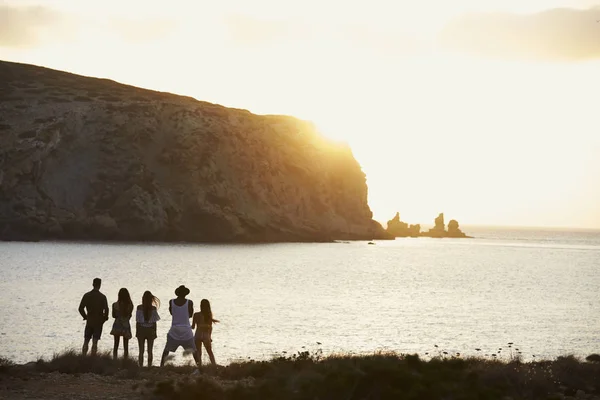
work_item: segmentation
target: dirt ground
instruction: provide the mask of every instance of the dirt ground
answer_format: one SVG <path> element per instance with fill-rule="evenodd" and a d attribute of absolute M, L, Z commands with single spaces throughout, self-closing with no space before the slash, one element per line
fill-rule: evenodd
<path fill-rule="evenodd" d="M 33 373 L 14 375 L 0 375 L 0 399 L 21 400 L 43 399 L 48 400 L 64 400 L 71 399 L 76 400 L 109 399 L 121 400 L 126 399 L 145 399 L 152 397 L 150 393 L 144 392 L 144 380 L 138 380 L 122 379 L 114 377 L 91 374 L 70 375 L 55 372 L 51 373 Z"/>

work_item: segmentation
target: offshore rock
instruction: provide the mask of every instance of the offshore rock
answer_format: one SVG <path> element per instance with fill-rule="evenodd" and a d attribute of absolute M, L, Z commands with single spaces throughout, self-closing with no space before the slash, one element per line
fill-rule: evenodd
<path fill-rule="evenodd" d="M 382 239 L 390 237 L 373 218 L 368 204 L 365 175 L 348 146 L 330 141 L 319 135 L 312 123 L 285 116 L 257 116 L 245 110 L 232 109 L 186 97 L 136 88 L 103 79 L 89 78 L 29 65 L 0 61 L 0 239 L 12 240 L 65 239 L 248 242 L 275 241 L 327 241 L 335 239 Z"/>
<path fill-rule="evenodd" d="M 446 237 L 453 238 L 473 238 L 467 235 L 460 230 L 458 221 L 454 220 L 450 220 L 448 224 L 448 230 L 445 229 L 444 214 L 440 213 L 434 221 L 434 227 L 425 232 L 422 233 L 421 236 L 436 238 L 442 238 Z"/>
<path fill-rule="evenodd" d="M 407 223 L 400 220 L 400 215 L 398 211 L 394 218 L 387 222 L 387 232 L 394 237 L 418 237 L 420 234 L 420 224 L 410 225 Z"/>
<path fill-rule="evenodd" d="M 464 238 L 468 236 L 460 230 L 459 227 L 459 223 L 455 220 L 450 220 L 448 224 L 448 230 L 447 235 L 448 237 L 457 238 Z"/>
<path fill-rule="evenodd" d="M 440 213 L 434 220 L 434 227 L 425 232 L 421 232 L 421 228 L 420 224 L 412 224 L 410 225 L 400 220 L 400 215 L 398 211 L 392 220 L 388 220 L 386 230 L 392 237 L 418 237 L 447 238 L 445 237 L 456 238 L 473 238 L 468 236 L 459 229 L 459 224 L 455 219 L 448 222 L 448 230 L 445 229 L 444 214 Z"/>
<path fill-rule="evenodd" d="M 434 223 L 434 227 L 430 229 L 425 233 L 423 233 L 423 237 L 424 236 L 439 238 L 446 237 L 447 233 L 445 229 L 444 215 L 445 214 L 441 213 L 435 218 Z"/>

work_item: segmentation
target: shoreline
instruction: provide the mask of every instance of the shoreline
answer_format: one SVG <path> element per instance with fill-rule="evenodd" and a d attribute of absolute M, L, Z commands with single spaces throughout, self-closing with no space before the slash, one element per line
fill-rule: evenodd
<path fill-rule="evenodd" d="M 417 236 L 402 236 L 387 238 L 363 239 L 337 239 L 307 240 L 255 241 L 174 241 L 152 240 L 130 240 L 84 239 L 51 239 L 29 240 L 12 240 L 0 239 L 0 243 L 17 243 L 21 244 L 28 243 L 46 243 L 69 244 L 97 244 L 120 245 L 142 245 L 146 244 L 153 245 L 191 245 L 240 246 L 265 245 L 288 244 L 316 244 L 339 243 L 362 242 L 368 243 L 377 242 L 389 242 L 398 239 L 418 239 L 422 238 L 433 239 L 447 239 L 451 240 L 458 239 L 478 239 L 474 236 L 458 237 L 436 237 L 425 234 Z"/>
<path fill-rule="evenodd" d="M 359 242 L 378 241 L 394 241 L 395 237 L 375 238 L 324 238 L 308 238 L 304 239 L 300 238 L 286 240 L 285 238 L 281 240 L 247 240 L 225 241 L 184 241 L 152 240 L 147 239 L 143 240 L 111 239 L 101 238 L 97 239 L 89 238 L 58 238 L 18 239 L 12 239 L 0 238 L 0 243 L 67 243 L 100 244 L 119 244 L 123 245 L 134 244 L 191 245 L 197 244 L 214 245 L 254 245 L 275 244 L 298 243 L 296 244 L 311 243 L 335 243 L 351 241 Z"/>

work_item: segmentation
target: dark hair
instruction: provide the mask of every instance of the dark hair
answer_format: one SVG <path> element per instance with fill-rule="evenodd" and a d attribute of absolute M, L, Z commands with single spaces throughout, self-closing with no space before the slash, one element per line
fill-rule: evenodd
<path fill-rule="evenodd" d="M 101 285 L 101 279 L 99 278 L 94 278 L 93 281 L 93 287 L 95 288 L 99 288 Z"/>
<path fill-rule="evenodd" d="M 133 310 L 133 303 L 130 296 L 129 291 L 125 288 L 121 288 L 118 293 L 118 297 L 119 313 L 122 316 L 130 315 Z"/>
<path fill-rule="evenodd" d="M 144 321 L 147 322 L 150 320 L 150 316 L 152 308 L 152 304 L 158 308 L 160 307 L 160 300 L 149 291 L 145 291 L 142 298 L 142 306 L 144 317 Z"/>
<path fill-rule="evenodd" d="M 202 299 L 200 305 L 200 313 L 201 313 L 203 317 L 204 323 L 208 324 L 212 324 L 214 322 L 220 322 L 217 320 L 213 319 L 213 315 L 211 309 L 210 302 L 206 299 Z"/>

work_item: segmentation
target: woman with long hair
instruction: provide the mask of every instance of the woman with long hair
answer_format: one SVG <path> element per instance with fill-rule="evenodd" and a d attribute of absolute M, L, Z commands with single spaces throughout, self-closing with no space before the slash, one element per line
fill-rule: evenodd
<path fill-rule="evenodd" d="M 121 288 L 118 293 L 118 300 L 112 306 L 112 316 L 115 320 L 110 334 L 114 336 L 113 358 L 117 359 L 117 356 L 120 339 L 123 336 L 124 358 L 128 358 L 128 340 L 132 337 L 130 323 L 129 321 L 132 315 L 133 305 L 129 292 L 126 288 Z"/>
<path fill-rule="evenodd" d="M 157 321 L 161 320 L 157 311 L 160 306 L 160 300 L 149 291 L 145 291 L 142 298 L 142 304 L 137 306 L 136 315 L 136 336 L 138 340 L 139 348 L 139 365 L 143 366 L 145 342 L 147 341 L 148 367 L 152 366 L 153 356 L 153 343 L 157 336 Z"/>
<path fill-rule="evenodd" d="M 215 358 L 212 349 L 212 327 L 213 323 L 218 323 L 219 321 L 213 318 L 210 302 L 206 299 L 202 299 L 200 305 L 200 312 L 194 314 L 192 324 L 192 329 L 197 328 L 195 334 L 195 341 L 198 354 L 199 362 L 198 364 L 201 365 L 202 345 L 204 345 L 212 365 L 216 365 Z"/>

